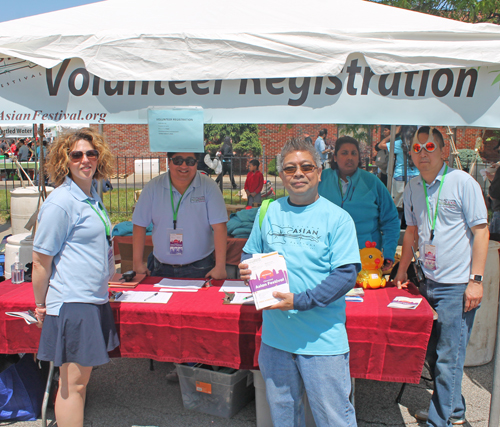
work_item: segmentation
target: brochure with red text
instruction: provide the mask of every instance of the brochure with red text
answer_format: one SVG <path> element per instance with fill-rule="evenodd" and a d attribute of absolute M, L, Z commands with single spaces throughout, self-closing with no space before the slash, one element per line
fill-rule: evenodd
<path fill-rule="evenodd" d="M 256 308 L 258 310 L 271 306 L 281 301 L 273 296 L 273 292 L 290 292 L 288 277 L 285 259 L 276 252 L 268 254 L 262 254 L 254 255 L 254 257 L 245 261 L 248 265 L 251 272 L 251 277 L 248 283 L 253 296 Z"/>

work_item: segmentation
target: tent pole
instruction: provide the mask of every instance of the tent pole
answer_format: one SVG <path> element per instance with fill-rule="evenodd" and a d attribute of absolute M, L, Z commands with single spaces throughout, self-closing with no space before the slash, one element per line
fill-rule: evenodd
<path fill-rule="evenodd" d="M 500 308 L 499 306 L 498 314 L 497 329 L 497 333 L 494 357 L 494 362 L 493 381 L 491 398 L 490 405 L 489 420 L 488 427 L 498 427 L 500 422 Z"/>
<path fill-rule="evenodd" d="M 387 174 L 387 188 L 389 192 L 391 194 L 393 176 L 394 174 L 394 148 L 396 132 L 396 127 L 395 125 L 391 125 L 390 138 L 390 143 L 389 160 Z"/>

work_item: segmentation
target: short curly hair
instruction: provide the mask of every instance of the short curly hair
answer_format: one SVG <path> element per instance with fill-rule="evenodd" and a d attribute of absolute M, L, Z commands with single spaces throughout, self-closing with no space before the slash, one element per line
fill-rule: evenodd
<path fill-rule="evenodd" d="M 82 128 L 75 131 L 65 133 L 61 135 L 51 144 L 46 165 L 46 170 L 49 175 L 50 179 L 56 187 L 62 184 L 67 176 L 71 176 L 68 165 L 70 160 L 68 155 L 78 141 L 83 140 L 88 141 L 99 153 L 96 172 L 93 177 L 95 179 L 107 179 L 112 172 L 112 156 L 108 146 L 102 135 L 90 128 Z"/>

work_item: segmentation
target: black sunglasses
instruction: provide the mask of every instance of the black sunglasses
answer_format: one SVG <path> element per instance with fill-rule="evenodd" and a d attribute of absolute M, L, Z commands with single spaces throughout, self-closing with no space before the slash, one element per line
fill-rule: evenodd
<path fill-rule="evenodd" d="M 190 157 L 184 158 L 180 156 L 175 156 L 177 157 L 170 158 L 170 159 L 174 165 L 179 166 L 180 166 L 185 162 L 187 166 L 193 166 L 197 164 L 197 159 L 192 157 Z"/>
<path fill-rule="evenodd" d="M 98 150 L 92 149 L 94 150 L 89 150 L 85 152 L 86 153 L 83 152 L 78 150 L 72 151 L 69 153 L 69 158 L 73 161 L 80 161 L 85 153 L 86 157 L 90 160 L 94 160 L 99 158 L 99 154 Z"/>

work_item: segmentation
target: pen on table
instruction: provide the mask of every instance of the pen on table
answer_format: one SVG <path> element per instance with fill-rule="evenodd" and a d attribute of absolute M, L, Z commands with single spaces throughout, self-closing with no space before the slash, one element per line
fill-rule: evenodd
<path fill-rule="evenodd" d="M 250 295 L 245 297 L 244 296 L 243 300 L 247 300 L 248 299 L 253 298 L 253 295 Z"/>
<path fill-rule="evenodd" d="M 157 294 L 158 296 L 158 292 L 155 293 L 145 298 L 144 301 L 146 301 L 156 296 Z"/>
<path fill-rule="evenodd" d="M 212 280 L 211 278 L 210 278 L 206 280 L 202 286 L 203 287 L 209 287 L 213 286 L 211 279 Z"/>

